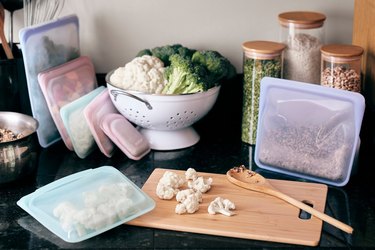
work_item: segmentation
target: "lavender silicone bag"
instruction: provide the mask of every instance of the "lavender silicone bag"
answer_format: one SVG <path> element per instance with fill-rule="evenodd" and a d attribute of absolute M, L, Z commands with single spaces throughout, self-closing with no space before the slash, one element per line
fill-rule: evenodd
<path fill-rule="evenodd" d="M 40 72 L 65 63 L 80 56 L 78 16 L 74 15 L 69 15 L 46 23 L 21 29 L 19 34 L 24 62 L 30 102 L 33 116 L 39 121 L 39 127 L 37 131 L 38 140 L 42 147 L 47 147 L 61 139 L 60 135 L 50 113 L 46 102 L 38 82 L 38 75 Z"/>
<path fill-rule="evenodd" d="M 336 186 L 344 186 L 349 180 L 360 142 L 359 137 L 364 111 L 364 97 L 359 93 L 300 82 L 266 77 L 262 79 L 257 137 L 254 160 L 258 167 L 289 175 Z"/>

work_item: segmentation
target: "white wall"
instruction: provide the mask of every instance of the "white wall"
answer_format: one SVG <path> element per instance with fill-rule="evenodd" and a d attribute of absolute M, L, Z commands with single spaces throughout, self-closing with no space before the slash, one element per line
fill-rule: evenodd
<path fill-rule="evenodd" d="M 238 70 L 242 72 L 242 42 L 249 40 L 278 40 L 279 33 L 278 14 L 285 11 L 296 10 L 302 10 L 317 11 L 326 14 L 327 18 L 325 25 L 327 43 L 351 43 L 352 33 L 354 0 L 66 0 L 61 16 L 74 13 L 78 15 L 80 22 L 81 54 L 92 57 L 97 73 L 105 73 L 130 61 L 139 50 L 167 44 L 180 43 L 186 46 L 198 49 L 212 49 L 217 50 L 230 59 L 236 66 Z M 18 29 L 23 26 L 23 12 L 18 10 L 15 14 L 15 35 L 17 40 Z"/>

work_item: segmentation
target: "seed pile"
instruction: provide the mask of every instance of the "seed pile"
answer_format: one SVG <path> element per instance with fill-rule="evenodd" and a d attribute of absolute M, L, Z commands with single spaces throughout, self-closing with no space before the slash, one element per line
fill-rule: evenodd
<path fill-rule="evenodd" d="M 325 68 L 322 72 L 321 77 L 321 85 L 330 87 L 357 92 L 361 92 L 361 84 L 360 75 L 353 69 L 340 65 L 342 66 L 337 66 L 332 68 L 330 67 Z"/>
<path fill-rule="evenodd" d="M 351 151 L 351 140 L 345 135 L 345 131 L 342 127 L 333 128 L 329 130 L 316 125 L 299 126 L 285 125 L 274 129 L 266 130 L 263 142 L 260 146 L 259 160 L 265 164 L 279 168 L 289 170 L 296 173 L 300 173 L 318 177 L 336 181 L 344 178 L 348 168 L 348 162 Z"/>
<path fill-rule="evenodd" d="M 10 130 L 8 129 L 4 129 L 0 128 L 0 143 L 3 142 L 7 142 L 19 139 L 23 137 L 23 135 L 21 133 L 17 135 Z"/>
<path fill-rule="evenodd" d="M 281 78 L 282 61 L 280 59 L 262 60 L 258 59 L 246 58 L 244 62 L 244 66 L 243 105 L 242 128 L 242 141 L 250 144 L 254 145 L 256 141 L 256 135 L 258 119 L 259 102 L 260 92 L 260 83 L 263 77 L 268 76 L 270 77 Z"/>
<path fill-rule="evenodd" d="M 287 47 L 285 51 L 284 58 L 284 78 L 286 79 L 311 83 L 320 84 L 320 65 L 321 51 L 320 53 L 321 44 L 320 40 L 317 38 L 308 34 L 301 33 L 289 37 L 288 41 L 286 41 Z"/>

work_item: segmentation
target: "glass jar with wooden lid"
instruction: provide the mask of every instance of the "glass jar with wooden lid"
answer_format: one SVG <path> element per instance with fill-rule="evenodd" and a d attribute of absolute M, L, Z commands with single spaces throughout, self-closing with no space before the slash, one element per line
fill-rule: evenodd
<path fill-rule="evenodd" d="M 300 11 L 292 11 L 279 14 L 278 18 L 280 26 L 280 42 L 281 42 L 287 45 L 284 55 L 284 78 L 286 79 L 310 83 L 319 84 L 320 82 L 320 49 L 324 42 L 325 37 L 324 30 L 324 22 L 326 18 L 324 14 L 316 12 Z"/>
<path fill-rule="evenodd" d="M 321 50 L 321 85 L 330 87 L 352 91 L 357 92 L 361 92 L 361 72 L 362 56 L 364 51 L 362 47 L 354 45 L 334 44 L 330 44 L 322 47 Z"/>
<path fill-rule="evenodd" d="M 281 43 L 270 41 L 247 41 L 242 44 L 243 52 L 243 99 L 242 122 L 242 133 L 241 138 L 243 142 L 253 145 L 256 143 L 256 135 L 258 119 L 260 85 L 262 78 L 266 76 L 278 78 L 282 78 L 283 58 L 283 50 L 285 49 L 285 45 Z"/>

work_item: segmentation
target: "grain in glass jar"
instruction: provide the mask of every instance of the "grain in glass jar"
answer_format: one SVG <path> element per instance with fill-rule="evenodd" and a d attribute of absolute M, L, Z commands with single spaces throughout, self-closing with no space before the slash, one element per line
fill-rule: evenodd
<path fill-rule="evenodd" d="M 242 44 L 243 50 L 243 73 L 244 77 L 243 82 L 243 94 L 242 127 L 242 131 L 241 138 L 243 142 L 253 145 L 255 145 L 258 119 L 260 88 L 261 79 L 266 76 L 270 77 L 281 78 L 282 76 L 283 62 L 283 50 L 285 49 L 285 45 L 281 43 L 269 41 L 248 41 Z"/>
<path fill-rule="evenodd" d="M 330 87 L 335 88 L 357 92 L 361 92 L 361 65 L 362 55 L 364 51 L 362 47 L 354 45 L 332 44 L 322 46 L 321 51 L 321 85 Z"/>
<path fill-rule="evenodd" d="M 324 42 L 324 22 L 326 18 L 324 14 L 316 12 L 296 11 L 280 13 L 278 17 L 280 26 L 280 42 L 281 42 L 287 45 L 284 55 L 284 64 L 283 77 L 286 79 L 310 83 L 319 84 L 320 82 L 320 58 L 321 56 L 320 49 Z"/>

